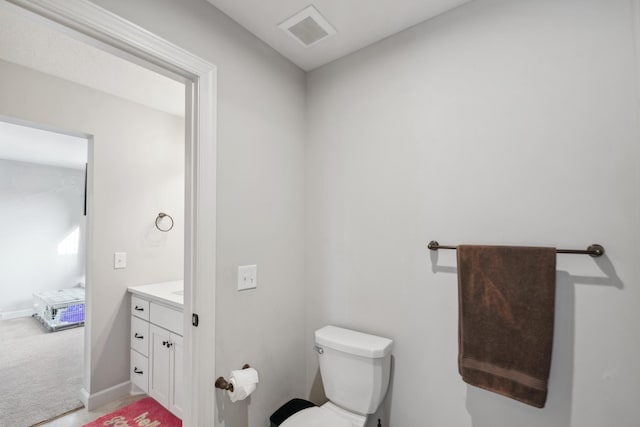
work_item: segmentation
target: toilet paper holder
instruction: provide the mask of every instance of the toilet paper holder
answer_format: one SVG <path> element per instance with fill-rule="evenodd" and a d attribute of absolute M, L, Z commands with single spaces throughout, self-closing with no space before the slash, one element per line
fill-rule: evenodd
<path fill-rule="evenodd" d="M 233 392 L 234 390 L 233 384 L 229 382 L 223 377 L 219 377 L 215 382 L 215 388 L 216 388 L 229 391 L 229 392 Z M 244 364 L 241 369 L 246 369 L 250 368 L 250 364 Z"/>

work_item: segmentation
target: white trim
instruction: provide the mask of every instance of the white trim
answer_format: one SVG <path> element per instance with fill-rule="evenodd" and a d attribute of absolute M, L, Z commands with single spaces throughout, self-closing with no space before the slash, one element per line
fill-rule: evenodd
<path fill-rule="evenodd" d="M 2 115 L 0 115 L 0 121 L 13 124 L 40 130 L 58 134 L 65 135 L 73 137 L 85 139 L 89 139 L 91 135 L 81 132 L 75 130 L 71 130 L 59 128 L 47 125 L 41 123 L 35 122 L 13 117 Z"/>
<path fill-rule="evenodd" d="M 631 6 L 632 10 L 632 19 L 633 38 L 635 51 L 636 75 L 636 83 L 637 87 L 636 90 L 637 100 L 640 105 L 640 0 L 632 0 Z"/>
<path fill-rule="evenodd" d="M 19 310 L 13 311 L 0 313 L 0 319 L 5 320 L 18 318 L 23 317 L 28 317 L 32 316 L 34 313 L 33 307 L 28 309 Z"/>
<path fill-rule="evenodd" d="M 91 411 L 130 394 L 132 386 L 131 381 L 126 381 L 96 393 L 91 394 L 84 388 L 81 389 L 79 398 L 87 410 Z"/>
<path fill-rule="evenodd" d="M 190 73 L 195 78 L 216 69 L 214 65 L 167 41 L 131 22 L 87 0 L 5 0 L 8 2 L 35 13 L 47 19 L 58 23 L 70 29 L 75 30 L 97 41 L 123 50 L 128 53 L 151 62 L 164 68 Z"/>
<path fill-rule="evenodd" d="M 216 211 L 216 99 L 217 71 L 214 65 L 128 21 L 86 0 L 0 0 L 0 5 L 30 11 L 91 44 L 152 69 L 184 80 L 187 88 L 186 122 L 185 227 L 185 270 L 184 274 L 185 362 L 186 405 L 183 423 L 184 427 L 213 425 L 215 418 L 214 393 L 213 385 L 215 360 L 215 309 Z M 199 328 L 191 328 L 191 312 L 199 313 Z M 90 381 L 85 380 L 85 387 L 90 386 Z"/>
<path fill-rule="evenodd" d="M 83 359 L 83 387 L 90 391 L 91 381 L 91 351 L 92 347 L 91 332 L 93 326 L 91 315 L 94 306 L 93 296 L 94 252 L 93 246 L 94 238 L 94 163 L 94 136 L 90 134 L 86 136 L 88 143 L 87 157 L 86 192 L 86 213 L 85 236 L 84 242 L 85 248 L 85 317 Z"/>

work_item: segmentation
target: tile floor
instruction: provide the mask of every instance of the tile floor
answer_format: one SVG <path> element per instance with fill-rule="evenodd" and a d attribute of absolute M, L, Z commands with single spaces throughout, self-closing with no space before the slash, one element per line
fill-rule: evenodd
<path fill-rule="evenodd" d="M 69 413 L 53 420 L 38 424 L 35 426 L 58 427 L 79 427 L 96 419 L 104 415 L 145 397 L 147 395 L 137 395 L 135 396 L 128 396 L 115 401 L 96 409 L 92 411 L 89 411 L 85 408 Z"/>

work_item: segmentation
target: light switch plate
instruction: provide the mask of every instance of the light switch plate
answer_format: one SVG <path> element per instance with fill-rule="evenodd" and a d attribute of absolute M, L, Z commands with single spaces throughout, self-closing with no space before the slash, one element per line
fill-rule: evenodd
<path fill-rule="evenodd" d="M 238 291 L 256 288 L 257 286 L 257 265 L 248 265 L 244 266 L 238 266 L 238 278 L 237 287 Z"/>
<path fill-rule="evenodd" d="M 114 269 L 122 269 L 126 268 L 127 264 L 127 253 L 125 252 L 115 252 L 114 255 Z"/>

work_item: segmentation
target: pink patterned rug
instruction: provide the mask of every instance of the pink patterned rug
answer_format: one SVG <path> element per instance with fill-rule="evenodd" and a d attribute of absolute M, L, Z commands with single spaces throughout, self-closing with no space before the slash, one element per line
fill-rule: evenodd
<path fill-rule="evenodd" d="M 183 422 L 150 397 L 147 397 L 99 418 L 88 424 L 86 424 L 82 427 L 101 427 L 105 426 L 120 427 L 181 427 Z"/>

